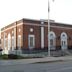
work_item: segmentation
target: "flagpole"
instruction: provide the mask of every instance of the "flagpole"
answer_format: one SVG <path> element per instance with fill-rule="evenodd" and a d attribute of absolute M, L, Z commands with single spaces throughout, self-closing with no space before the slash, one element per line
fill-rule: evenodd
<path fill-rule="evenodd" d="M 49 15 L 50 11 L 49 0 L 48 1 L 48 56 L 50 56 L 50 35 L 49 37 L 50 29 L 50 24 Z"/>
<path fill-rule="evenodd" d="M 48 56 L 51 56 L 50 45 L 50 18 L 49 20 L 50 16 L 50 4 L 49 0 L 48 1 Z M 54 3 L 54 0 L 53 1 Z"/>

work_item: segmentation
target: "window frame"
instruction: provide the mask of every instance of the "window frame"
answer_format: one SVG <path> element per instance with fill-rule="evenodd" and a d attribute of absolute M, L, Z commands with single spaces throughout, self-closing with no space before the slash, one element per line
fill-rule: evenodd
<path fill-rule="evenodd" d="M 35 46 L 35 35 L 29 35 L 28 38 L 28 45 L 29 49 L 33 49 Z M 33 37 L 33 46 L 30 46 L 30 37 Z"/>
<path fill-rule="evenodd" d="M 18 44 L 17 42 L 18 49 L 21 49 L 21 35 L 18 35 Z"/>

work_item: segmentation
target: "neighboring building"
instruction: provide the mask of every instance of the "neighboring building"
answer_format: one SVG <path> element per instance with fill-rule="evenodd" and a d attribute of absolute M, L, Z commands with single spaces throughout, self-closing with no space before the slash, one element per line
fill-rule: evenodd
<path fill-rule="evenodd" d="M 25 53 L 26 52 L 31 51 L 35 50 L 33 51 L 43 50 L 41 51 L 49 49 L 47 48 L 48 46 L 48 38 L 47 40 L 48 36 L 48 24 L 47 20 L 36 20 L 26 19 L 22 19 L 20 20 L 15 22 L 7 26 L 2 28 L 1 31 L 1 47 L 3 50 L 3 54 L 6 53 L 4 54 L 8 54 L 15 51 L 16 49 Z M 51 30 L 50 35 L 50 49 L 53 50 L 63 50 L 72 49 L 72 25 L 65 24 L 67 25 L 60 23 L 56 23 L 55 21 L 51 20 L 50 23 L 50 32 Z"/>

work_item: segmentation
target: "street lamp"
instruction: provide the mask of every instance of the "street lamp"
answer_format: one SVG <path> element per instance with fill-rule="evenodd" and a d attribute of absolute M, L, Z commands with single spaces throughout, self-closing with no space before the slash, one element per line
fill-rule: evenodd
<path fill-rule="evenodd" d="M 48 0 L 48 56 L 50 56 L 50 22 L 49 18 L 50 12 L 50 1 Z M 55 0 L 53 0 L 53 1 L 54 1 Z"/>

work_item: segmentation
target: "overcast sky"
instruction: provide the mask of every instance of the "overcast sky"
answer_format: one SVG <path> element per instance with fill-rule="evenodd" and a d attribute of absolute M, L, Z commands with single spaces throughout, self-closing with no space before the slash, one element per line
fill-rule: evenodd
<path fill-rule="evenodd" d="M 2 27 L 7 25 L 17 20 L 24 18 L 39 19 L 47 19 L 48 17 L 48 0 L 0 0 L 0 28 L 2 28 Z M 72 0 L 56 0 L 53 2 L 50 0 L 50 19 L 52 19 L 58 22 L 67 23 L 72 24 Z"/>

